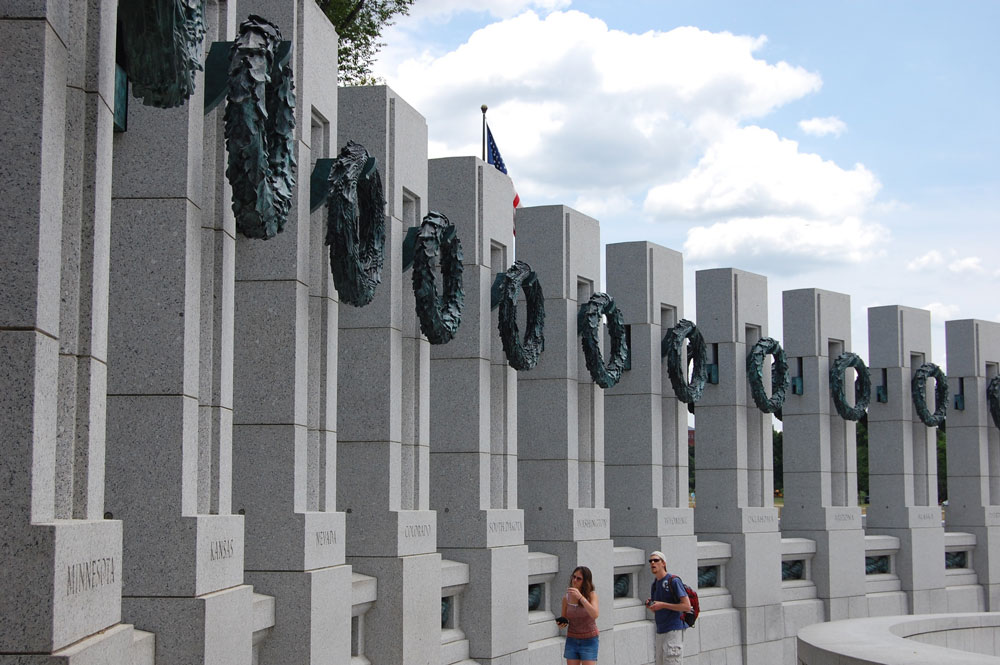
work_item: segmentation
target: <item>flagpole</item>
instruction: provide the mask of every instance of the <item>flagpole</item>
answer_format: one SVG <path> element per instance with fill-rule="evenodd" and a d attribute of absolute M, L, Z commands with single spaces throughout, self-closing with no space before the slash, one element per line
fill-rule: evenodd
<path fill-rule="evenodd" d="M 483 161 L 486 161 L 486 113 L 488 108 L 486 104 L 481 105 L 482 117 L 482 139 L 481 143 L 482 149 L 482 157 Z"/>

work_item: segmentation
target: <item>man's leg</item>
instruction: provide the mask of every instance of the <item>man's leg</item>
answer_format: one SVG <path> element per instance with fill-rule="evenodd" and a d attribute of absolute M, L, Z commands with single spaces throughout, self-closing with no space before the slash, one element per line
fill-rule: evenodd
<path fill-rule="evenodd" d="M 665 653 L 667 633 L 655 633 L 654 640 L 654 661 L 655 665 L 665 665 Z"/>
<path fill-rule="evenodd" d="M 681 665 L 683 652 L 683 644 L 684 630 L 673 630 L 663 634 L 664 638 L 663 651 L 663 665 Z"/>

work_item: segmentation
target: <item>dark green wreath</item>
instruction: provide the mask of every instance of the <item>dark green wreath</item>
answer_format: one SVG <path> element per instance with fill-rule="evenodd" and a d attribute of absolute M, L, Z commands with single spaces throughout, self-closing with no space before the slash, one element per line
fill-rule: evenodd
<path fill-rule="evenodd" d="M 203 41 L 206 30 L 204 15 L 204 0 L 132 0 L 118 3 L 118 17 L 121 23 L 127 73 L 132 86 L 133 95 L 149 107 L 170 108 L 184 104 L 195 90 L 195 73 L 203 69 Z"/>
<path fill-rule="evenodd" d="M 517 371 L 528 371 L 535 367 L 544 348 L 544 337 L 543 333 L 545 316 L 543 293 L 536 274 L 527 263 L 516 260 L 503 276 L 500 288 L 501 298 L 499 302 L 498 319 L 498 328 L 504 351 L 510 365 Z M 519 289 L 523 289 L 526 301 L 526 329 L 522 343 L 517 322 L 517 302 Z"/>
<path fill-rule="evenodd" d="M 747 356 L 746 365 L 747 378 L 750 385 L 752 398 L 759 409 L 765 413 L 780 413 L 790 381 L 786 354 L 779 343 L 774 338 L 764 337 L 756 342 Z M 772 397 L 768 399 L 763 383 L 763 369 L 764 357 L 770 354 L 775 358 L 771 368 L 772 386 Z"/>
<path fill-rule="evenodd" d="M 989 412 L 995 425 L 1000 429 L 1000 375 L 993 377 L 988 384 L 986 393 L 987 397 L 987 403 Z"/>
<path fill-rule="evenodd" d="M 581 343 L 588 371 L 596 384 L 605 390 L 616 385 L 627 362 L 628 352 L 625 327 L 622 314 L 618 309 L 612 297 L 605 293 L 594 293 L 587 302 L 580 306 L 578 316 L 578 333 L 581 337 Z M 601 322 L 603 316 L 607 316 L 607 325 L 612 347 L 610 358 L 606 366 L 603 361 L 599 345 Z"/>
<path fill-rule="evenodd" d="M 333 279 L 341 301 L 357 307 L 364 306 L 371 302 L 377 286 L 380 282 L 384 258 L 385 234 L 385 201 L 381 177 L 374 160 L 363 146 L 349 140 L 333 164 L 329 180 L 326 244 L 330 246 L 330 263 Z"/>
<path fill-rule="evenodd" d="M 270 239 L 281 231 L 288 217 L 295 180 L 294 135 L 295 124 L 294 113 L 295 103 L 293 75 L 290 63 L 290 48 L 278 57 L 281 36 L 277 26 L 257 16 L 252 15 L 240 25 L 238 36 L 232 47 L 225 119 L 225 137 L 228 156 L 227 177 L 233 188 L 233 207 L 237 231 L 250 238 Z"/>
<path fill-rule="evenodd" d="M 911 382 L 911 395 L 913 404 L 921 421 L 928 427 L 937 427 L 945 423 L 948 395 L 947 379 L 940 367 L 933 363 L 924 363 L 915 372 Z M 927 407 L 926 394 L 926 382 L 928 378 L 935 378 L 935 410 L 932 415 Z"/>
<path fill-rule="evenodd" d="M 443 214 L 432 211 L 425 216 L 417 234 L 413 264 L 413 287 L 421 330 L 431 344 L 443 344 L 451 341 L 459 328 L 464 301 L 463 280 L 463 256 L 461 243 L 456 234 L 454 225 Z M 439 255 L 444 293 L 440 300 L 437 293 L 435 269 Z"/>
<path fill-rule="evenodd" d="M 830 368 L 829 380 L 831 395 L 838 413 L 844 420 L 859 421 L 864 415 L 870 402 L 871 390 L 871 382 L 870 373 L 864 362 L 858 355 L 851 352 L 844 352 L 835 359 Z M 845 371 L 848 367 L 855 368 L 857 375 L 854 385 L 855 403 L 853 407 L 847 403 L 844 383 Z"/>
<path fill-rule="evenodd" d="M 707 381 L 707 348 L 702 335 L 694 323 L 686 319 L 682 319 L 667 332 L 661 343 L 661 357 L 666 356 L 668 375 L 676 397 L 683 402 L 693 405 L 700 399 Z M 681 356 L 685 339 L 689 340 L 687 363 L 682 363 Z M 693 371 L 690 382 L 687 381 L 687 368 L 693 361 Z"/>

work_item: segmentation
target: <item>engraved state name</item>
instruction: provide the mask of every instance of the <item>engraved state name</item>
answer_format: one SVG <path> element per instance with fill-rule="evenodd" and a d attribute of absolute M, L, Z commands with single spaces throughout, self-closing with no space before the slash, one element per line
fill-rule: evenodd
<path fill-rule="evenodd" d="M 488 523 L 488 533 L 522 532 L 523 528 L 522 522 L 518 520 L 497 520 Z"/>
<path fill-rule="evenodd" d="M 327 530 L 323 531 L 319 531 L 315 533 L 316 543 L 319 546 L 325 546 L 337 544 L 338 540 L 337 532 L 334 530 Z"/>
<path fill-rule="evenodd" d="M 608 519 L 604 518 L 581 518 L 576 520 L 576 524 L 577 528 L 606 528 L 608 525 Z"/>
<path fill-rule="evenodd" d="M 228 539 L 218 540 L 210 542 L 210 561 L 214 561 L 232 558 L 235 554 L 235 543 L 233 538 Z"/>
<path fill-rule="evenodd" d="M 663 525 L 688 525 L 688 517 L 663 517 Z"/>
<path fill-rule="evenodd" d="M 747 516 L 748 522 L 753 523 L 773 523 L 776 521 L 776 517 L 772 514 L 751 514 Z"/>
<path fill-rule="evenodd" d="M 426 537 L 433 535 L 433 526 L 430 524 L 418 524 L 416 525 L 407 525 L 403 527 L 403 535 L 405 538 Z"/>
<path fill-rule="evenodd" d="M 855 515 L 850 513 L 837 513 L 833 516 L 835 521 L 855 521 Z"/>
<path fill-rule="evenodd" d="M 116 568 L 114 558 L 107 557 L 72 564 L 67 567 L 67 595 L 71 596 L 83 592 L 95 589 L 105 585 L 111 584 L 116 581 Z"/>

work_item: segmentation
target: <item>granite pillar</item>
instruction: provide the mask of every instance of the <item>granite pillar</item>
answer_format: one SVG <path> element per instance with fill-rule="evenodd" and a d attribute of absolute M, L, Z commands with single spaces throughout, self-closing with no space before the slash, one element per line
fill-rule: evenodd
<path fill-rule="evenodd" d="M 783 623 L 780 569 L 780 538 L 777 509 L 773 506 L 772 449 L 772 415 L 761 413 L 754 403 L 746 375 L 746 358 L 756 341 L 768 335 L 767 284 L 764 276 L 729 268 L 697 271 L 696 276 L 697 324 L 709 349 L 709 361 L 718 365 L 718 384 L 708 384 L 696 410 L 696 486 L 695 527 L 699 539 L 727 542 L 733 551 L 725 571 L 725 584 L 741 617 L 743 662 L 779 662 L 782 658 Z M 770 363 L 764 363 L 764 385 L 770 395 Z"/>
<path fill-rule="evenodd" d="M 613 544 L 610 538 L 610 512 L 605 506 L 604 483 L 604 391 L 596 385 L 587 370 L 577 331 L 578 309 L 593 293 L 600 292 L 600 229 L 597 221 L 563 205 L 521 208 L 516 211 L 517 258 L 533 266 L 543 291 L 545 306 L 545 350 L 534 370 L 518 374 L 518 496 L 525 513 L 525 539 L 529 549 L 559 556 L 559 571 L 548 596 L 551 611 L 559 615 L 561 599 L 576 565 L 588 566 L 592 571 L 595 587 L 605 604 L 613 600 Z M 601 658 L 613 659 L 613 613 L 603 611 L 597 621 L 602 634 Z M 606 362 L 607 345 L 602 344 Z"/>
<path fill-rule="evenodd" d="M 783 291 L 783 343 L 792 377 L 802 379 L 802 394 L 789 390 L 783 407 L 783 465 L 784 507 L 781 514 L 782 536 L 812 539 L 816 544 L 816 555 L 811 559 L 810 576 L 824 605 L 828 621 L 867 616 L 864 577 L 857 572 L 864 567 L 865 547 L 861 511 L 857 501 L 857 466 L 855 422 L 839 417 L 830 394 L 830 368 L 841 353 L 851 351 L 850 299 L 848 295 L 817 289 Z M 854 404 L 854 370 L 848 370 L 843 384 L 849 403 Z"/>
<path fill-rule="evenodd" d="M 316 159 L 334 156 L 337 115 L 336 66 L 331 66 L 330 49 L 338 38 L 331 24 L 314 1 L 308 0 L 238 0 L 237 23 L 253 13 L 277 24 L 283 40 L 291 41 L 291 64 L 295 79 L 295 130 L 296 186 L 284 231 L 265 241 L 236 236 L 234 411 L 234 507 L 246 516 L 246 578 L 256 591 L 275 596 L 275 627 L 258 649 L 259 663 L 344 663 L 350 656 L 351 571 L 345 555 L 346 527 L 344 513 L 336 510 L 336 450 L 337 301 L 323 242 L 326 224 L 326 205 L 310 212 L 310 175 Z"/>
<path fill-rule="evenodd" d="M 931 360 L 930 311 L 901 306 L 869 307 L 869 351 L 873 390 L 880 386 L 885 387 L 887 402 L 873 398 L 868 413 L 870 503 L 866 519 L 866 533 L 892 535 L 900 539 L 900 551 L 895 555 L 894 569 L 909 600 L 909 612 L 928 613 L 946 607 L 944 571 L 944 533 L 941 510 L 937 498 L 936 429 L 925 425 L 916 414 L 911 395 L 911 377 L 921 365 Z M 929 410 L 934 411 L 933 381 L 928 381 Z"/>
<path fill-rule="evenodd" d="M 648 552 L 658 550 L 666 553 L 669 570 L 694 586 L 697 579 L 697 555 L 693 511 L 689 504 L 688 477 L 688 407 L 676 397 L 669 379 L 666 357 L 660 357 L 663 337 L 683 316 L 683 256 L 678 252 L 647 242 L 626 242 L 606 246 L 608 292 L 614 295 L 630 331 L 631 369 L 623 373 L 618 384 L 605 392 L 606 480 L 607 500 L 611 515 L 611 533 L 616 545 L 627 545 Z M 653 578 L 645 566 L 638 580 L 640 597 L 645 598 Z"/>
<path fill-rule="evenodd" d="M 204 215 L 211 214 L 212 202 L 206 208 L 203 163 L 205 123 L 216 123 L 204 115 L 204 76 L 198 73 L 195 92 L 185 104 L 168 110 L 150 107 L 130 98 L 127 132 L 115 134 L 112 181 L 107 454 L 106 511 L 124 522 L 123 615 L 138 627 L 156 633 L 156 662 L 245 663 L 251 656 L 251 588 L 243 583 L 243 518 L 226 510 L 229 480 L 210 481 L 230 452 L 212 452 L 224 439 L 201 436 L 202 247 Z M 215 4 L 210 21 L 214 28 L 206 43 L 218 34 L 220 8 Z M 204 634 L 204 640 L 190 641 L 192 634 Z"/>
<path fill-rule="evenodd" d="M 947 422 L 948 504 L 946 510 L 946 530 L 973 533 L 977 542 L 971 554 L 971 566 L 975 569 L 979 584 L 985 589 L 986 611 L 1000 610 L 1000 513 L 1000 431 L 990 415 L 986 395 L 987 387 L 1000 370 L 1000 323 L 969 319 L 945 322 L 950 401 Z M 956 408 L 956 399 L 960 399 L 963 408 Z"/>
<path fill-rule="evenodd" d="M 470 584 L 459 609 L 461 627 L 469 640 L 469 656 L 481 663 L 527 663 L 527 607 L 524 597 L 527 586 L 527 548 L 524 544 L 524 513 L 517 506 L 517 373 L 506 361 L 497 327 L 497 311 L 491 311 L 491 287 L 496 274 L 505 272 L 513 260 L 513 186 L 508 177 L 476 157 L 431 159 L 428 166 L 429 208 L 445 215 L 454 223 L 463 247 L 465 302 L 461 324 L 452 342 L 431 347 L 431 406 L 430 421 L 431 507 L 438 513 L 438 546 L 443 557 L 468 564 Z"/>
<path fill-rule="evenodd" d="M 384 268 L 374 298 L 365 308 L 341 307 L 339 317 L 337 502 L 347 513 L 347 556 L 355 571 L 378 579 L 378 600 L 364 618 L 381 629 L 364 632 L 364 655 L 376 664 L 438 662 L 441 645 L 440 613 L 426 609 L 441 606 L 441 556 L 437 552 L 437 518 L 429 503 L 429 343 L 419 334 L 409 273 L 402 273 L 402 247 L 406 229 L 418 225 L 427 211 L 427 121 L 386 85 L 339 88 L 338 146 L 352 140 L 366 147 L 377 160 L 386 194 L 386 240 Z"/>
<path fill-rule="evenodd" d="M 122 523 L 104 516 L 108 250 L 113 81 L 114 3 L 21 2 L 0 7 L 0 56 L 7 65 L 0 77 L 5 102 L 0 106 L 0 147 L 7 158 L 0 167 L 0 193 L 6 205 L 3 220 L 4 260 L 0 266 L 0 356 L 3 362 L 2 457 L 0 464 L 0 561 L 5 581 L 0 604 L 0 662 L 22 662 L 35 658 L 62 657 L 66 663 L 98 658 L 110 663 L 126 663 L 134 630 L 121 622 Z M 63 650 L 77 642 L 73 654 Z"/>

